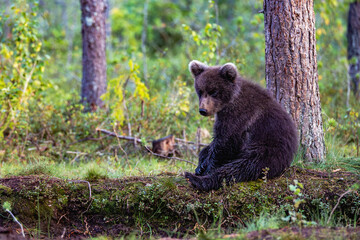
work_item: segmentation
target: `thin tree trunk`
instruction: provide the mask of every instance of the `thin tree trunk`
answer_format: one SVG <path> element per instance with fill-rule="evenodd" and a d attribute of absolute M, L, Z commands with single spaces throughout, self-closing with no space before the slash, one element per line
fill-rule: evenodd
<path fill-rule="evenodd" d="M 82 61 L 83 69 L 81 100 L 85 107 L 85 111 L 94 111 L 99 107 L 104 107 L 104 102 L 100 99 L 101 95 L 105 93 L 106 89 L 106 7 L 107 9 L 106 0 L 80 0 L 82 14 L 81 18 L 82 28 L 82 35 L 83 57 Z"/>
<path fill-rule="evenodd" d="M 72 6 L 68 1 L 64 0 L 60 1 L 55 2 L 60 5 L 62 9 L 62 23 L 64 27 L 65 33 L 65 40 L 66 38 L 68 44 L 67 53 L 66 70 L 72 63 L 72 56 L 73 44 L 74 32 L 73 30 L 74 26 L 71 22 L 73 14 L 72 13 Z"/>
<path fill-rule="evenodd" d="M 266 79 L 267 87 L 286 110 L 291 114 L 297 125 L 299 132 L 300 148 L 303 152 L 305 160 L 309 162 L 316 161 L 322 161 L 325 157 L 325 149 L 322 122 L 320 99 L 318 85 L 317 62 L 316 55 L 315 20 L 312 0 L 296 0 L 280 1 L 264 0 L 265 28 L 265 38 L 266 46 L 265 50 L 266 68 Z"/>
<path fill-rule="evenodd" d="M 347 39 L 348 41 L 348 52 L 349 68 L 348 72 L 350 76 L 351 80 L 351 89 L 358 100 L 360 97 L 359 91 L 360 59 L 360 3 L 355 2 L 350 4 L 349 8 L 348 19 Z"/>
<path fill-rule="evenodd" d="M 143 13 L 143 27 L 141 41 L 141 46 L 143 57 L 143 75 L 145 84 L 148 84 L 147 79 L 147 62 L 146 43 L 147 36 L 148 18 L 148 0 L 145 0 L 144 4 Z"/>

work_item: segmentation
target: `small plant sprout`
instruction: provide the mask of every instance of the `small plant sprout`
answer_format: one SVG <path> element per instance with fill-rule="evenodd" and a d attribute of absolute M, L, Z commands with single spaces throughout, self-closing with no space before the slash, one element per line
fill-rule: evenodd
<path fill-rule="evenodd" d="M 316 225 L 316 222 L 308 221 L 306 220 L 304 215 L 299 211 L 298 211 L 300 204 L 305 202 L 304 198 L 303 200 L 302 198 L 303 194 L 301 193 L 301 189 L 305 189 L 302 183 L 298 182 L 298 180 L 294 180 L 294 185 L 290 183 L 289 187 L 290 191 L 292 191 L 294 196 L 292 197 L 293 201 L 293 209 L 289 209 L 289 215 L 285 217 L 282 218 L 283 221 L 289 222 L 293 222 L 298 224 L 301 225 L 311 226 Z"/>
<path fill-rule="evenodd" d="M 301 189 L 303 189 L 304 188 L 302 183 L 298 182 L 298 180 L 294 180 L 294 185 L 290 184 L 289 187 L 289 188 L 293 193 L 296 196 L 300 198 L 297 198 L 293 199 L 294 203 L 294 206 L 296 210 L 298 209 L 301 203 L 305 202 L 304 200 L 299 197 L 302 197 Z"/>
<path fill-rule="evenodd" d="M 265 182 L 267 182 L 267 176 L 270 169 L 271 168 L 266 167 L 262 169 L 263 175 L 262 180 Z"/>
<path fill-rule="evenodd" d="M 13 214 L 11 211 L 11 203 L 7 201 L 5 203 L 4 201 L 3 208 L 6 212 L 7 212 L 12 216 L 14 221 L 21 227 L 21 231 L 24 238 L 25 238 L 24 230 L 22 225 Z"/>

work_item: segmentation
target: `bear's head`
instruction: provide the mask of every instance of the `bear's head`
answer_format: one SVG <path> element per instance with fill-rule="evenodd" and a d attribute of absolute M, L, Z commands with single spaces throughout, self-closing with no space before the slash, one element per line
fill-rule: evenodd
<path fill-rule="evenodd" d="M 222 66 L 216 66 L 212 67 L 198 61 L 194 60 L 189 63 L 189 69 L 191 73 L 195 80 L 195 89 L 198 95 L 199 99 L 199 111 L 201 115 L 206 116 L 210 116 L 215 114 L 223 109 L 226 105 L 232 101 L 234 97 L 239 91 L 239 87 L 236 81 L 239 81 L 237 69 L 235 65 L 231 63 L 227 63 Z"/>

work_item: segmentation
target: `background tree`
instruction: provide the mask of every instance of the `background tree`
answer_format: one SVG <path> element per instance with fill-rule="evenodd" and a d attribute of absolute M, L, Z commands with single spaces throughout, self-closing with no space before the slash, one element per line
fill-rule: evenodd
<path fill-rule="evenodd" d="M 106 0 L 80 0 L 81 10 L 82 14 L 81 18 L 82 28 L 82 42 L 83 54 L 82 60 L 83 72 L 81 92 L 81 100 L 85 107 L 85 111 L 94 111 L 99 107 L 103 107 L 105 103 L 99 98 L 106 92 L 106 7 L 107 9 Z"/>
<path fill-rule="evenodd" d="M 268 89 L 272 92 L 274 96 L 285 108 L 292 116 L 296 123 L 299 130 L 299 135 L 300 143 L 305 159 L 310 162 L 313 161 L 323 160 L 325 156 L 325 149 L 322 122 L 321 109 L 318 82 L 316 51 L 315 24 L 315 20 L 312 0 L 288 1 L 278 1 L 264 0 L 265 28 L 265 39 L 266 43 L 265 54 L 266 81 Z"/>
<path fill-rule="evenodd" d="M 347 54 L 348 52 L 349 67 L 348 71 L 351 79 L 351 88 L 356 98 L 360 97 L 359 93 L 360 65 L 360 3 L 356 1 L 356 2 L 349 4 L 348 22 L 347 33 L 348 49 Z"/>

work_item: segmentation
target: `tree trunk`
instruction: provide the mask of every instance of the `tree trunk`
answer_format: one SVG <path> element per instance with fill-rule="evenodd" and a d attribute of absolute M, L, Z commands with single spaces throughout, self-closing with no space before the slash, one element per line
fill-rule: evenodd
<path fill-rule="evenodd" d="M 348 19 L 347 39 L 348 41 L 348 52 L 349 68 L 348 72 L 350 76 L 351 80 L 351 89 L 358 100 L 360 97 L 359 91 L 360 57 L 360 3 L 355 2 L 350 4 L 349 8 Z"/>
<path fill-rule="evenodd" d="M 80 0 L 82 14 L 81 19 L 82 26 L 83 56 L 82 60 L 83 70 L 81 96 L 81 100 L 85 107 L 85 111 L 94 111 L 99 107 L 103 107 L 104 103 L 99 97 L 106 92 L 106 7 L 107 9 L 106 0 Z"/>
<path fill-rule="evenodd" d="M 299 130 L 299 137 L 301 149 L 307 162 L 318 161 L 322 161 L 325 156 L 325 149 L 322 122 L 320 99 L 318 85 L 317 65 L 316 54 L 315 21 L 312 0 L 298 0 L 280 1 L 264 0 L 265 42 L 266 79 L 267 87 L 273 94 L 273 95 L 292 116 Z"/>
<path fill-rule="evenodd" d="M 147 69 L 147 56 L 146 45 L 147 37 L 148 19 L 148 7 L 149 3 L 148 0 L 145 0 L 144 2 L 143 15 L 143 28 L 141 38 L 141 46 L 143 57 L 143 73 L 144 81 L 146 85 L 148 84 Z"/>
<path fill-rule="evenodd" d="M 111 7 L 110 4 L 110 0 L 106 0 L 107 9 L 106 10 L 106 43 L 107 51 L 110 52 L 112 51 L 112 35 L 111 37 L 112 32 L 110 16 L 110 11 Z"/>

